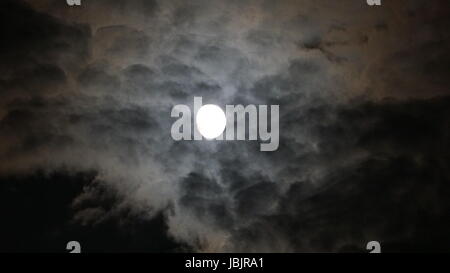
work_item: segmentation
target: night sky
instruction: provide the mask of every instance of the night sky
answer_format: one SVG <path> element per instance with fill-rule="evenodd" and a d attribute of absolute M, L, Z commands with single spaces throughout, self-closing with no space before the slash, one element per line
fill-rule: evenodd
<path fill-rule="evenodd" d="M 366 242 L 380 241 L 383 252 L 423 252 L 450 251 L 450 2 L 446 0 L 382 0 L 382 6 L 368 6 L 364 0 L 83 0 L 80 7 L 69 7 L 64 0 L 1 0 L 0 9 L 0 252 L 66 252 L 66 242 L 80 241 L 83 252 L 366 252 Z M 202 96 L 204 104 L 280 105 L 280 145 L 278 151 L 262 152 L 256 141 L 174 141 L 170 134 L 172 124 L 171 109 L 178 104 L 193 105 L 194 96 Z"/>

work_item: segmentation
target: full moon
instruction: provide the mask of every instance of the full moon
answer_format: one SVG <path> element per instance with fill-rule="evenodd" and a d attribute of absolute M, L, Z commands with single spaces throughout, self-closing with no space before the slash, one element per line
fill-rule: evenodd
<path fill-rule="evenodd" d="M 203 137 L 210 140 L 219 137 L 223 132 L 226 126 L 226 117 L 224 112 L 218 105 L 208 104 L 201 107 L 198 111 L 196 117 L 196 125 L 198 130 Z"/>

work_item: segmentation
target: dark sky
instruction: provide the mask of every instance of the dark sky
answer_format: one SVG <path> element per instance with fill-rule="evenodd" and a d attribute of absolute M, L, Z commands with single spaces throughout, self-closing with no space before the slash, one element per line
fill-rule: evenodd
<path fill-rule="evenodd" d="M 380 241 L 384 252 L 450 251 L 450 54 L 450 3 L 446 0 L 382 1 L 382 7 L 369 7 L 364 0 L 245 0 L 138 0 L 82 1 L 81 7 L 71 7 L 59 0 L 0 1 L 0 251 L 64 251 L 67 241 L 78 240 L 86 252 L 236 252 L 363 252 L 368 241 Z M 177 104 L 192 105 L 194 96 L 202 96 L 204 103 L 280 105 L 280 148 L 274 152 L 261 152 L 255 141 L 174 141 L 170 135 L 172 107 Z"/>

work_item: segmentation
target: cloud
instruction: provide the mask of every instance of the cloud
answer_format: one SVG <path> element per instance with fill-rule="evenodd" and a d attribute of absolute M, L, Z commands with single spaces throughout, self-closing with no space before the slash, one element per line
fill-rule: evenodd
<path fill-rule="evenodd" d="M 77 188 L 61 200 L 56 197 L 67 188 L 59 184 L 53 192 L 56 199 L 50 202 L 68 207 L 58 221 L 44 224 L 51 227 L 68 226 L 57 236 L 43 236 L 44 225 L 34 238 L 61 240 L 66 236 L 83 236 L 69 231 L 71 226 L 89 233 L 85 240 L 94 240 L 92 250 L 119 250 L 206 251 L 282 252 L 289 251 L 361 251 L 369 240 L 381 240 L 386 250 L 445 249 L 447 224 L 438 221 L 445 216 L 448 170 L 448 83 L 444 75 L 448 38 L 444 35 L 445 13 L 439 10 L 444 1 L 424 6 L 424 1 L 409 1 L 407 7 L 391 3 L 382 11 L 374 11 L 359 2 L 299 1 L 193 1 L 105 1 L 87 2 L 78 10 L 66 7 L 61 1 L 36 1 L 3 1 L 0 5 L 2 39 L 0 73 L 0 176 L 7 180 L 20 174 L 19 190 L 33 196 L 53 183 L 54 178 L 36 176 L 36 172 L 63 173 L 57 180 L 73 182 Z M 204 103 L 229 104 L 280 104 L 280 149 L 271 153 L 260 153 L 258 143 L 246 141 L 224 142 L 174 142 L 170 136 L 170 109 L 177 104 L 193 105 L 193 96 L 202 96 Z M 119 243 L 93 239 L 105 229 L 120 237 Z M 159 242 L 155 247 L 134 242 L 146 234 Z M 137 235 L 124 232 L 122 226 L 136 228 Z M 413 41 L 414 27 L 420 28 L 420 36 Z M 27 188 L 37 178 L 43 186 Z M 37 215 L 44 215 L 45 206 L 32 211 Z M 15 189 L 13 181 L 5 189 L 5 194 Z M 429 240 L 426 234 L 432 231 L 437 235 Z M 31 210 L 18 210 L 26 216 Z"/>

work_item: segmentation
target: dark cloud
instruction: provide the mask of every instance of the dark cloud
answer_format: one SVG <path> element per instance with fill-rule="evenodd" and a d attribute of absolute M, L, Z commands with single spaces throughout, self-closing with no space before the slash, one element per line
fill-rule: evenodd
<path fill-rule="evenodd" d="M 297 152 L 289 153 L 290 139 L 284 139 L 285 146 L 280 150 L 286 161 L 300 168 L 280 173 L 291 177 L 302 172 L 302 165 L 307 164 L 306 169 L 314 169 L 314 163 L 323 166 L 328 170 L 322 177 L 297 178 L 283 195 L 277 196 L 275 190 L 269 187 L 252 200 L 270 203 L 270 196 L 276 195 L 278 208 L 275 213 L 255 217 L 254 222 L 237 230 L 235 234 L 235 243 L 241 251 L 348 251 L 365 251 L 364 243 L 377 238 L 383 238 L 384 251 L 448 251 L 448 237 L 443 231 L 448 228 L 449 223 L 442 220 L 448 218 L 448 203 L 446 199 L 449 178 L 448 159 L 450 152 L 448 140 L 448 113 L 449 99 L 440 98 L 427 101 L 393 102 L 370 104 L 361 104 L 337 110 L 338 122 L 331 125 L 308 125 L 305 121 L 303 128 L 314 131 L 320 141 L 317 150 L 312 154 L 299 157 Z M 337 167 L 335 160 L 349 160 L 348 154 L 356 150 L 364 151 L 368 155 Z M 314 116 L 323 117 L 320 111 L 309 111 L 308 118 L 314 120 Z M 352 142 L 341 142 L 347 135 L 356 136 Z M 260 214 L 268 209 L 259 209 Z"/>
<path fill-rule="evenodd" d="M 66 252 L 66 244 L 72 240 L 78 240 L 82 246 L 82 251 L 91 252 L 175 252 L 188 250 L 187 246 L 175 242 L 167 236 L 167 227 L 164 221 L 164 216 L 159 214 L 152 218 L 146 218 L 126 208 L 118 208 L 122 198 L 119 193 L 113 191 L 103 185 L 95 179 L 95 172 L 78 173 L 69 175 L 65 171 L 49 174 L 40 171 L 24 176 L 1 177 L 0 206 L 1 215 L 5 218 L 0 228 L 0 240 L 2 244 L 1 252 Z M 86 223 L 77 219 L 87 219 L 89 212 L 95 218 L 94 223 Z M 82 199 L 78 196 L 85 196 L 89 193 L 90 197 Z"/>

